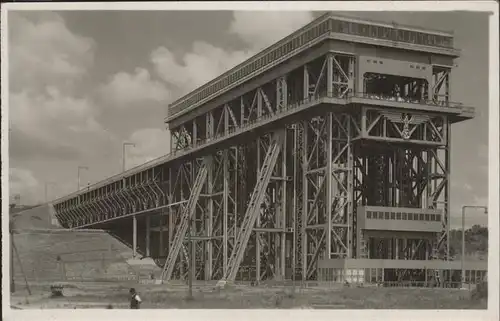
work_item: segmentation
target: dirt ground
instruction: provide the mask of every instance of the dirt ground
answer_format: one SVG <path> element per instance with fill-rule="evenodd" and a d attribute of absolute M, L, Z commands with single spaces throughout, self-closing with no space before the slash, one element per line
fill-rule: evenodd
<path fill-rule="evenodd" d="M 205 309 L 209 308 L 220 309 L 404 309 L 487 309 L 487 299 L 477 300 L 471 298 L 471 294 L 468 290 L 446 289 L 385 288 L 378 287 L 350 288 L 339 287 L 331 288 L 269 287 L 234 286 L 226 289 L 218 290 L 212 285 L 193 285 L 193 300 L 187 299 L 188 288 L 183 285 L 141 285 L 125 282 L 120 284 L 114 283 L 83 283 L 66 284 L 64 291 L 64 297 L 56 298 L 50 298 L 50 284 L 31 285 L 32 295 L 28 295 L 20 283 L 17 287 L 18 291 L 11 296 L 11 304 L 14 308 L 29 309 L 128 309 L 128 291 L 130 287 L 136 288 L 143 300 L 142 309 Z"/>

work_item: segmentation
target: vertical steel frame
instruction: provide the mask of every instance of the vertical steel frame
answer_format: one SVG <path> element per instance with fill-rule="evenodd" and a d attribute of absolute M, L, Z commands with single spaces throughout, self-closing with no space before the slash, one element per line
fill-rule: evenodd
<path fill-rule="evenodd" d="M 195 244 L 195 278 L 201 280 L 219 280 L 231 275 L 237 280 L 310 280 L 318 278 L 317 265 L 319 259 L 360 258 L 388 255 L 389 246 L 380 240 L 374 240 L 376 250 L 369 252 L 370 241 L 357 227 L 356 215 L 358 206 L 370 205 L 433 208 L 443 208 L 443 230 L 430 244 L 403 239 L 394 240 L 397 257 L 412 258 L 420 247 L 425 247 L 429 258 L 449 258 L 450 135 L 451 121 L 446 116 L 415 112 L 409 122 L 401 112 L 373 106 L 352 106 L 348 111 L 333 104 L 324 104 L 287 123 L 253 134 L 252 139 L 228 145 L 223 143 L 206 155 L 156 166 L 128 176 L 121 181 L 83 192 L 78 196 L 55 205 L 57 218 L 68 228 L 92 226 L 122 217 L 131 217 L 150 226 L 151 233 L 159 233 L 156 245 L 147 237 L 148 248 L 140 253 L 150 255 L 169 272 L 167 279 L 184 279 L 187 275 L 187 247 L 181 227 L 183 221 L 190 220 L 191 238 Z M 244 127 L 285 111 L 292 105 L 298 105 L 321 97 L 344 98 L 355 92 L 355 57 L 331 52 L 251 90 L 171 130 L 173 151 L 194 148 L 205 142 L 226 136 Z M 449 69 L 434 67 L 434 82 L 429 85 L 429 92 L 435 102 L 449 100 Z M 283 142 L 272 166 L 269 182 L 259 186 L 272 146 L 275 131 L 283 134 Z M 244 216 L 255 205 L 257 215 L 248 239 L 240 244 L 248 219 Z M 194 198 L 195 183 L 202 169 L 207 171 L 199 196 Z M 252 204 L 253 198 L 262 186 L 262 204 Z M 237 251 L 242 251 L 241 261 L 235 262 L 231 258 Z M 181 242 L 178 253 L 174 255 L 175 242 Z"/>

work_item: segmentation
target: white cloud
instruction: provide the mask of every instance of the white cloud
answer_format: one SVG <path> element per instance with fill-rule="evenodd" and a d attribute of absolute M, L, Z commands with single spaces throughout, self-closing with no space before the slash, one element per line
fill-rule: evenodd
<path fill-rule="evenodd" d="M 11 193 L 19 193 L 23 204 L 39 202 L 44 200 L 44 181 L 53 183 L 49 188 L 49 198 L 66 194 L 76 188 L 74 169 L 78 163 L 88 164 L 93 158 L 105 157 L 111 141 L 117 139 L 99 123 L 100 111 L 93 98 L 87 94 L 92 91 L 85 87 L 85 81 L 89 70 L 93 63 L 95 45 L 93 39 L 79 36 L 68 29 L 63 19 L 56 13 L 38 11 L 9 13 L 9 109 L 10 133 L 9 156 L 12 167 L 10 186 Z"/>
<path fill-rule="evenodd" d="M 87 69 L 93 62 L 94 43 L 92 39 L 73 34 L 66 26 L 62 18 L 56 14 L 47 13 L 43 14 L 28 14 L 17 12 L 9 12 L 9 63 L 10 89 L 15 91 L 28 89 L 33 90 L 42 89 L 46 86 L 56 85 L 61 87 L 70 88 L 78 80 L 85 76 Z"/>
<path fill-rule="evenodd" d="M 474 198 L 473 204 L 471 205 L 480 206 L 488 206 L 488 197 L 486 196 L 481 196 L 475 195 Z M 481 209 L 480 211 L 482 211 Z"/>
<path fill-rule="evenodd" d="M 151 55 L 151 60 L 155 67 L 156 72 L 163 80 L 176 89 L 177 96 L 184 94 L 204 84 L 245 60 L 252 55 L 250 52 L 242 51 L 227 51 L 207 43 L 198 41 L 192 44 L 192 51 L 185 54 L 179 63 L 173 53 L 165 47 L 161 47 L 153 51 Z"/>
<path fill-rule="evenodd" d="M 170 135 L 169 131 L 156 128 L 146 128 L 144 129 L 139 129 L 131 134 L 127 141 L 135 144 L 135 147 L 127 148 L 126 165 L 127 169 L 144 163 L 169 153 Z"/>
<path fill-rule="evenodd" d="M 11 93 L 9 101 L 10 109 L 10 119 L 12 131 L 12 136 L 21 135 L 26 139 L 30 139 L 42 143 L 38 148 L 42 148 L 62 146 L 72 146 L 76 149 L 82 149 L 91 148 L 95 143 L 95 139 L 108 135 L 96 119 L 96 109 L 89 100 L 76 98 L 64 94 L 54 87 L 49 89 L 44 93 L 30 93 L 26 91 L 18 93 Z M 22 147 L 13 145 L 11 148 Z M 33 153 L 37 152 L 33 149 Z"/>
<path fill-rule="evenodd" d="M 42 136 L 47 135 L 47 138 L 57 138 L 54 135 L 60 136 L 60 132 L 47 131 L 45 130 L 50 129 L 49 125 L 56 125 L 58 119 L 64 120 L 60 127 L 74 127 L 77 131 L 81 131 L 85 127 L 87 123 L 92 122 L 93 109 L 88 100 L 62 95 L 57 88 L 50 88 L 46 94 L 31 94 L 27 92 L 15 93 L 10 95 L 11 115 L 11 121 L 13 128 L 33 135 Z"/>
<path fill-rule="evenodd" d="M 151 60 L 158 75 L 171 87 L 176 97 L 186 94 L 216 77 L 252 56 L 264 47 L 269 45 L 308 23 L 313 17 L 310 12 L 244 12 L 234 12 L 229 31 L 238 36 L 247 44 L 247 48 L 243 50 L 226 50 L 201 41 L 197 41 L 193 43 L 191 51 L 186 53 L 180 58 L 174 56 L 173 51 L 165 47 L 159 47 L 151 53 Z"/>
<path fill-rule="evenodd" d="M 9 183 L 10 201 L 12 202 L 17 194 L 20 196 L 22 204 L 33 204 L 40 201 L 40 197 L 39 192 L 40 185 L 38 181 L 30 170 L 18 168 L 11 167 L 9 170 Z"/>
<path fill-rule="evenodd" d="M 145 101 L 161 102 L 167 100 L 170 96 L 168 91 L 162 83 L 152 79 L 149 71 L 143 68 L 136 68 L 136 70 L 131 74 L 124 72 L 120 72 L 112 76 L 109 82 L 101 87 L 101 92 L 103 98 L 114 103 L 114 106 L 125 106 L 129 104 L 139 104 Z"/>
<path fill-rule="evenodd" d="M 237 11 L 233 13 L 233 19 L 230 26 L 230 32 L 236 34 L 252 48 L 258 50 L 270 45 L 300 28 L 314 19 L 312 12 L 300 12 L 262 11 L 258 12 L 246 11 Z"/>
<path fill-rule="evenodd" d="M 53 152 L 61 151 L 66 157 L 74 157 L 81 151 L 90 152 L 95 145 L 96 138 L 101 138 L 108 135 L 97 121 L 97 109 L 89 97 L 76 97 L 74 93 L 76 86 L 87 74 L 87 69 L 93 64 L 94 43 L 91 39 L 74 34 L 67 28 L 63 19 L 55 13 L 44 12 L 38 13 L 9 13 L 9 65 L 10 95 L 9 99 L 11 139 L 18 144 L 10 144 L 12 155 L 26 158 L 47 157 L 44 149 Z"/>

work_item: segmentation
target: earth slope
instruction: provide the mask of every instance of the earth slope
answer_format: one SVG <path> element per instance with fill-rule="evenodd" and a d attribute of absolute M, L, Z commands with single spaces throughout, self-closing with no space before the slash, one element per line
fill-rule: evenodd
<path fill-rule="evenodd" d="M 130 248 L 104 231 L 73 231 L 61 229 L 54 218 L 52 205 L 42 205 L 15 214 L 11 213 L 11 219 L 15 230 L 14 237 L 14 243 L 20 258 L 14 257 L 14 276 L 16 283 L 23 282 L 23 272 L 29 282 L 80 281 L 97 281 L 141 279 L 148 278 L 151 273 L 159 269 L 148 262 L 144 264 L 129 264 L 135 261 L 131 257 L 132 252 Z"/>

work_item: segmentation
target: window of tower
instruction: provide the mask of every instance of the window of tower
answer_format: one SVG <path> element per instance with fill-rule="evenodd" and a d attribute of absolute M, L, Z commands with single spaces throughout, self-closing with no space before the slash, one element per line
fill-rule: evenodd
<path fill-rule="evenodd" d="M 375 73 L 364 73 L 364 86 L 365 94 L 368 98 L 414 103 L 423 103 L 427 97 L 427 93 L 428 83 L 426 79 L 415 78 Z"/>

